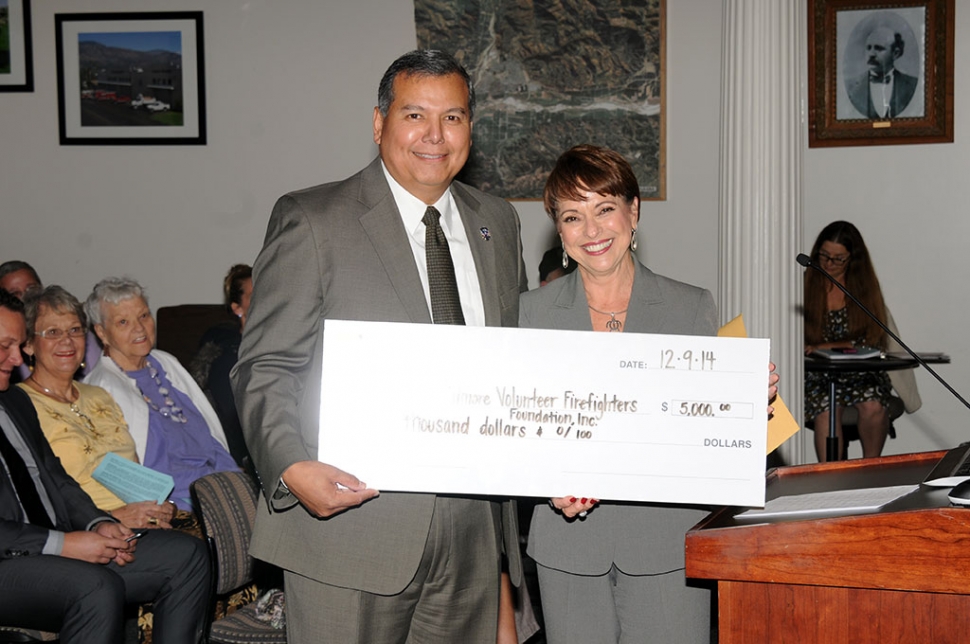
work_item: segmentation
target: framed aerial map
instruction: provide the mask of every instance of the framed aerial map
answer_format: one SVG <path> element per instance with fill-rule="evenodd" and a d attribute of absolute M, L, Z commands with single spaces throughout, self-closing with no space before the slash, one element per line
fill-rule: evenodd
<path fill-rule="evenodd" d="M 454 55 L 468 70 L 476 90 L 472 152 L 459 179 L 488 192 L 509 199 L 540 199 L 545 182 L 559 155 L 574 145 L 586 143 L 610 147 L 629 160 L 637 176 L 643 199 L 665 200 L 665 135 L 664 0 L 576 0 L 567 4 L 556 0 L 534 0 L 526 4 L 509 0 L 414 0 L 418 48 L 442 49 Z"/>

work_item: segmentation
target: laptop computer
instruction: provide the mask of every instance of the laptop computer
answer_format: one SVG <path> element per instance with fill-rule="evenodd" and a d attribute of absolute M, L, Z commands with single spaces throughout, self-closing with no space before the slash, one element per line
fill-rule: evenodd
<path fill-rule="evenodd" d="M 922 482 L 926 485 L 937 487 L 952 487 L 970 478 L 970 442 L 966 442 L 949 450 Z"/>

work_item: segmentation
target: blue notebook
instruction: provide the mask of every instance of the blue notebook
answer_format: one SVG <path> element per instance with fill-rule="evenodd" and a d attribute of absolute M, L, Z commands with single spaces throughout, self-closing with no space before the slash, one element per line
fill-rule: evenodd
<path fill-rule="evenodd" d="M 126 503 L 131 503 L 150 500 L 160 504 L 165 501 L 174 489 L 174 480 L 170 475 L 159 472 L 123 458 L 114 453 L 108 453 L 92 474 L 92 477 L 103 485 Z"/>

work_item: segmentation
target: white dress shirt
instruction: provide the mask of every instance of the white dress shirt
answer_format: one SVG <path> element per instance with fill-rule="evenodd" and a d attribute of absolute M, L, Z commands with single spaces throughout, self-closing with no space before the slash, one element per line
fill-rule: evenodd
<path fill-rule="evenodd" d="M 440 223 L 448 242 L 455 270 L 457 286 L 466 326 L 485 326 L 484 307 L 480 285 L 465 228 L 461 220 L 459 211 L 449 188 L 433 206 L 441 213 Z M 392 177 L 382 162 L 382 167 L 404 225 L 422 284 L 429 311 L 431 307 L 425 248 L 426 227 L 422 220 L 428 205 L 412 195 Z"/>
<path fill-rule="evenodd" d="M 871 102 L 875 111 L 880 118 L 885 118 L 888 116 L 898 116 L 888 114 L 893 94 L 894 84 L 894 76 L 890 74 L 886 82 L 874 82 L 870 81 L 869 85 Z"/>

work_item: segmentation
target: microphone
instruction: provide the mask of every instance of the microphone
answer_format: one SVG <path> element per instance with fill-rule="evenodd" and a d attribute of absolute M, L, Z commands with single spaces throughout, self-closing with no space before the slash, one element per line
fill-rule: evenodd
<path fill-rule="evenodd" d="M 870 318 L 922 366 L 930 373 L 955 397 L 970 410 L 970 404 L 916 353 L 912 350 L 877 317 L 841 284 L 823 269 L 806 254 L 800 253 L 796 258 L 797 263 L 804 267 L 816 270 L 839 289 Z"/>

